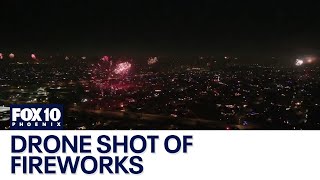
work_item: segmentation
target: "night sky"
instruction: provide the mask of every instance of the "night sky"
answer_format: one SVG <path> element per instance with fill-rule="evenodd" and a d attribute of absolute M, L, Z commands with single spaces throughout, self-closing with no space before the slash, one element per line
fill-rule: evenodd
<path fill-rule="evenodd" d="M 319 3 L 308 3 L 304 1 L 295 2 L 261 1 L 249 2 L 225 0 L 221 1 L 209 0 L 205 1 L 193 0 L 174 0 L 168 1 L 152 0 L 146 1 L 136 0 L 126 1 L 120 0 L 114 1 L 74 0 L 52 1 L 18 0 L 5 0 L 0 2 L 0 20 L 1 26 L 0 35 L 0 51 L 34 52 L 39 51 L 45 52 L 100 53 L 146 54 L 166 54 L 170 55 L 183 54 L 233 54 L 247 56 L 269 56 L 296 55 L 310 53 L 319 54 L 320 44 L 320 8 Z"/>

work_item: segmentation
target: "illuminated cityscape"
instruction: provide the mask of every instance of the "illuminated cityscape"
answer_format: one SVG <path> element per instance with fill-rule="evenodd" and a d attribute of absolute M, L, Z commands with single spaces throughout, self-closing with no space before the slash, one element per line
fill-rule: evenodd
<path fill-rule="evenodd" d="M 85 59 L 78 57 L 72 56 L 67 60 L 63 57 L 49 57 L 49 60 L 38 61 L 33 58 L 29 60 L 13 60 L 9 57 L 1 61 L 0 81 L 1 83 L 0 104 L 5 107 L 11 104 L 30 103 L 50 103 L 65 104 L 65 129 L 320 129 L 319 112 L 319 82 L 320 70 L 316 60 L 310 62 L 308 58 L 291 62 L 293 66 L 246 64 L 239 64 L 235 59 L 226 61 L 224 57 L 214 59 L 210 57 L 196 57 L 189 64 L 180 62 L 171 63 L 164 58 L 158 57 L 146 57 L 140 58 L 142 63 L 135 63 L 134 58 L 118 57 L 109 57 Z M 6 110 L 0 113 L 1 129 L 9 129 L 8 119 L 9 114 Z M 296 63 L 301 60 L 305 63 Z"/>

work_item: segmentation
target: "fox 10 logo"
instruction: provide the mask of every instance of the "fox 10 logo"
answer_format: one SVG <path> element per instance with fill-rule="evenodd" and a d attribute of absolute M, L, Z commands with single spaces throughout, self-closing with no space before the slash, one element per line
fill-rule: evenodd
<path fill-rule="evenodd" d="M 62 130 L 63 128 L 63 105 L 51 104 L 22 104 L 20 105 L 10 105 L 10 119 L 11 117 L 10 125 L 10 129 L 15 130 Z"/>

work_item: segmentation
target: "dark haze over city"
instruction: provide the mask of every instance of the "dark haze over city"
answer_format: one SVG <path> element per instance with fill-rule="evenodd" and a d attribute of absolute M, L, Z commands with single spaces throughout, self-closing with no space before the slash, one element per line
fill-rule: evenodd
<path fill-rule="evenodd" d="M 1 12 L 1 38 L 0 48 L 2 52 L 26 54 L 35 53 L 41 54 L 60 53 L 73 53 L 79 55 L 88 54 L 147 55 L 165 55 L 172 56 L 181 55 L 186 56 L 190 55 L 239 56 L 243 61 L 248 60 L 259 63 L 268 61 L 274 56 L 286 60 L 305 55 L 318 55 L 320 42 L 320 23 L 317 2 L 296 1 L 213 1 L 209 0 L 205 1 L 178 0 L 170 1 L 160 1 L 156 0 L 150 1 L 94 1 L 90 0 L 36 1 L 8 0 L 0 2 Z"/>

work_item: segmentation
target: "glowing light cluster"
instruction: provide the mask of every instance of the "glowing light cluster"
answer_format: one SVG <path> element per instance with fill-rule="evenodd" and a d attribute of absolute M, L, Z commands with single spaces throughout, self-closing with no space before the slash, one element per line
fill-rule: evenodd
<path fill-rule="evenodd" d="M 10 53 L 9 56 L 10 59 L 12 59 L 16 56 L 12 53 Z"/>
<path fill-rule="evenodd" d="M 37 60 L 36 55 L 35 54 L 31 54 L 31 58 L 35 60 Z"/>
<path fill-rule="evenodd" d="M 308 57 L 306 60 L 306 63 L 311 64 L 315 62 L 316 61 L 316 57 L 310 56 L 312 57 Z"/>
<path fill-rule="evenodd" d="M 4 59 L 3 58 L 3 54 L 1 52 L 0 54 L 0 60 Z"/>
<path fill-rule="evenodd" d="M 300 59 L 296 59 L 295 65 L 298 66 L 300 66 L 304 64 L 304 61 Z"/>
<path fill-rule="evenodd" d="M 115 69 L 114 72 L 115 74 L 122 75 L 127 74 L 131 68 L 131 64 L 128 62 L 124 62 L 117 64 Z"/>
<path fill-rule="evenodd" d="M 156 57 L 150 57 L 148 60 L 148 65 L 152 65 L 157 63 L 158 62 L 158 58 Z"/>
<path fill-rule="evenodd" d="M 296 58 L 295 65 L 297 66 L 301 66 L 305 64 L 309 64 L 310 65 L 316 63 L 317 59 L 317 57 L 315 56 L 305 56 L 305 57 L 297 59 Z"/>
<path fill-rule="evenodd" d="M 120 58 L 116 59 L 110 59 L 107 61 L 100 59 L 99 63 L 93 64 L 92 63 L 92 67 L 90 71 L 91 77 L 91 81 L 94 85 L 93 88 L 97 88 L 103 97 L 105 93 L 111 92 L 111 93 L 115 91 L 128 89 L 132 86 L 131 85 L 125 77 L 126 77 L 132 66 L 133 65 L 129 62 L 133 61 L 131 59 L 124 58 Z"/>
<path fill-rule="evenodd" d="M 112 75 L 111 72 L 111 66 L 110 62 L 106 61 L 100 61 L 99 63 L 95 64 L 92 65 L 92 69 L 90 70 L 91 78 L 92 81 L 97 88 L 100 89 L 102 95 L 104 94 L 104 90 L 109 89 L 110 89 L 110 84 L 109 80 Z"/>
<path fill-rule="evenodd" d="M 104 61 L 109 61 L 110 60 L 109 56 L 106 55 L 102 57 L 101 60 Z"/>

